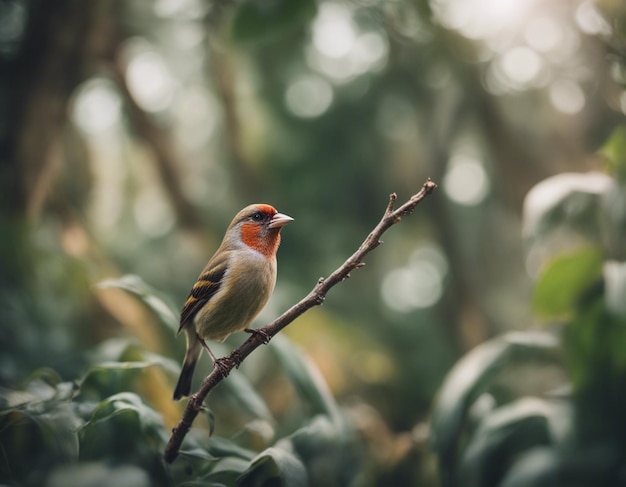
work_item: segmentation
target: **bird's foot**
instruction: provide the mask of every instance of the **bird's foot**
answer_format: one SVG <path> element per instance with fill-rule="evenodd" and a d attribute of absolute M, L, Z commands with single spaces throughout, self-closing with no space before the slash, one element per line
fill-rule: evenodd
<path fill-rule="evenodd" d="M 233 367 L 238 367 L 239 365 L 238 361 L 230 356 L 226 356 L 221 358 L 215 359 L 213 363 L 214 367 L 220 374 L 224 379 L 228 376 Z"/>
<path fill-rule="evenodd" d="M 259 337 L 263 344 L 268 344 L 271 338 L 271 337 L 268 333 L 261 329 L 256 329 L 246 328 L 244 331 L 251 334 L 256 336 Z"/>
<path fill-rule="evenodd" d="M 244 359 L 238 349 L 234 349 L 231 353 L 229 357 L 235 364 L 235 367 L 238 369 Z"/>

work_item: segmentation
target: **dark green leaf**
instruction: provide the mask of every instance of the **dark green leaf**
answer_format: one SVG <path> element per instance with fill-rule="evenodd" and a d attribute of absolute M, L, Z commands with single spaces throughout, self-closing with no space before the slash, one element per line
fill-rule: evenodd
<path fill-rule="evenodd" d="M 166 327 L 175 333 L 178 333 L 179 324 L 179 320 L 178 316 L 166 302 L 162 298 L 158 297 L 157 291 L 142 280 L 139 276 L 133 275 L 126 275 L 120 278 L 102 281 L 96 285 L 100 288 L 113 288 L 122 289 L 131 293 L 140 298 L 144 303 Z"/>
<path fill-rule="evenodd" d="M 250 464 L 249 460 L 244 459 L 237 457 L 224 457 L 223 459 L 219 460 L 209 474 L 204 477 L 206 480 L 210 481 L 210 485 L 217 483 L 222 483 L 226 485 L 235 485 L 236 481 L 242 473 L 246 471 Z"/>
<path fill-rule="evenodd" d="M 563 319 L 571 316 L 582 294 L 601 278 L 603 257 L 600 249 L 592 247 L 580 249 L 572 253 L 558 257 L 551 261 L 541 274 L 535 286 L 533 297 L 533 307 L 537 314 L 543 318 L 550 319 Z"/>
<path fill-rule="evenodd" d="M 264 400 L 260 395 L 253 387 L 245 376 L 237 370 L 233 370 L 230 375 L 227 381 L 224 381 L 223 387 L 226 387 L 230 393 L 234 395 L 237 401 L 247 412 L 255 417 L 265 419 L 269 421 L 273 421 L 272 416 Z"/>
<path fill-rule="evenodd" d="M 580 448 L 571 448 L 564 450 L 542 447 L 535 448 L 520 456 L 501 483 L 499 487 L 552 487 L 557 486 L 580 487 L 611 486 L 623 486 L 623 449 L 609 443 L 593 443 L 585 445 Z"/>
<path fill-rule="evenodd" d="M 98 404 L 91 418 L 79 431 L 81 447 L 81 460 L 97 460 L 108 456 L 121 460 L 130 455 L 135 455 L 139 452 L 148 453 L 148 446 L 166 439 L 163 427 L 161 415 L 144 403 L 138 395 L 126 392 L 117 394 L 106 399 Z"/>
<path fill-rule="evenodd" d="M 300 459 L 293 453 L 283 448 L 272 447 L 265 450 L 253 460 L 249 468 L 242 475 L 238 480 L 238 485 L 246 487 L 260 487 L 270 485 L 278 487 L 304 487 L 308 485 L 307 473 L 304 465 Z"/>
<path fill-rule="evenodd" d="M 230 440 L 219 436 L 212 436 L 209 442 L 208 449 L 210 454 L 216 457 L 224 457 L 235 456 L 248 461 L 252 460 L 255 456 L 257 454 L 253 451 L 242 447 Z"/>
<path fill-rule="evenodd" d="M 467 487 L 479 487 L 487 485 L 498 485 L 506 470 L 520 453 L 537 446 L 553 444 L 554 440 L 550 426 L 550 422 L 555 422 L 559 419 L 566 420 L 572 417 L 570 410 L 555 403 L 533 398 L 524 398 L 501 407 L 490 413 L 481 421 L 477 429 L 470 438 L 462 456 L 459 477 Z"/>
<path fill-rule="evenodd" d="M 538 355 L 547 360 L 555 360 L 558 349 L 558 342 L 553 336 L 545 333 L 522 333 L 516 332 L 499 337 L 478 346 L 462 358 L 454 367 L 444 381 L 433 411 L 431 423 L 431 441 L 440 456 L 442 469 L 452 468 L 455 462 L 459 437 L 462 433 L 469 408 L 474 401 L 486 388 L 495 375 L 506 365 L 527 360 L 532 356 L 535 360 Z"/>
<path fill-rule="evenodd" d="M 532 188 L 528 193 L 524 201 L 523 218 L 523 232 L 526 237 L 532 239 L 538 239 L 564 224 L 569 228 L 580 232 L 595 241 L 600 233 L 600 224 L 597 216 L 600 212 L 602 207 L 602 197 L 611 191 L 615 186 L 614 180 L 605 174 L 597 172 L 587 173 L 564 173 L 545 179 Z"/>
<path fill-rule="evenodd" d="M 270 347 L 274 352 L 282 365 L 284 370 L 294 385 L 300 396 L 312 406 L 314 414 L 319 413 L 327 415 L 336 426 L 341 424 L 341 417 L 337 405 L 321 375 L 317 369 L 295 345 L 282 335 L 276 335 L 270 343 Z"/>
<path fill-rule="evenodd" d="M 325 415 L 318 415 L 312 419 L 309 423 L 292 433 L 286 440 L 291 442 L 296 453 L 305 460 L 307 460 L 323 452 L 327 453 L 331 451 L 333 447 L 341 446 L 341 433 Z"/>
<path fill-rule="evenodd" d="M 602 154 L 606 157 L 608 165 L 614 175 L 615 174 L 620 182 L 626 182 L 626 125 L 620 125 L 614 129 L 609 139 L 603 146 L 601 150 Z"/>
<path fill-rule="evenodd" d="M 74 384 L 61 382 L 54 385 L 59 378 L 55 373 L 53 378 L 48 371 L 38 371 L 27 384 L 25 391 L 1 390 L 4 402 L 0 415 L 0 478 L 7 479 L 12 478 L 19 479 L 36 471 L 40 474 L 56 463 L 72 462 L 78 460 L 79 450 L 78 437 L 76 431 L 82 420 L 71 400 L 75 392 Z M 52 378 L 51 383 L 47 381 Z"/>

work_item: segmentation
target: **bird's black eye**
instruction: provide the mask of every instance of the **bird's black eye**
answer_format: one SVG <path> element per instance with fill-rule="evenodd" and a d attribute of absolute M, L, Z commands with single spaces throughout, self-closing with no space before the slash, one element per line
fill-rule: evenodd
<path fill-rule="evenodd" d="M 263 219 L 263 215 L 259 212 L 255 212 L 252 216 L 252 219 L 257 222 L 262 220 Z"/>

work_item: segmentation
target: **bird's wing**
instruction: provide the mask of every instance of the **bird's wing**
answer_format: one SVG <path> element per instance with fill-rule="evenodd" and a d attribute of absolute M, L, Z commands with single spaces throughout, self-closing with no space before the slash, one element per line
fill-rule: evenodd
<path fill-rule="evenodd" d="M 196 314 L 209 299 L 218 291 L 220 287 L 227 268 L 227 261 L 225 259 L 218 263 L 209 263 L 194 285 L 181 311 L 179 333 L 183 330 L 185 324 L 196 315 Z"/>

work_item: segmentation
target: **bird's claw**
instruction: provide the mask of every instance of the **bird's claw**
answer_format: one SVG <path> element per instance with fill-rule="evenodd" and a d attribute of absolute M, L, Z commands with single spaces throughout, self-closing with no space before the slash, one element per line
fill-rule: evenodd
<path fill-rule="evenodd" d="M 216 369 L 224 379 L 229 375 L 230 371 L 234 366 L 239 366 L 239 362 L 228 356 L 226 357 L 219 358 L 214 361 L 214 369 Z"/>
<path fill-rule="evenodd" d="M 261 340 L 263 344 L 268 344 L 271 338 L 271 337 L 268 333 L 261 329 L 256 329 L 246 328 L 244 331 L 253 335 L 257 337 Z"/>
<path fill-rule="evenodd" d="M 230 356 L 230 357 L 234 363 L 237 370 L 243 361 L 243 358 L 240 353 L 238 349 L 234 349 Z"/>

